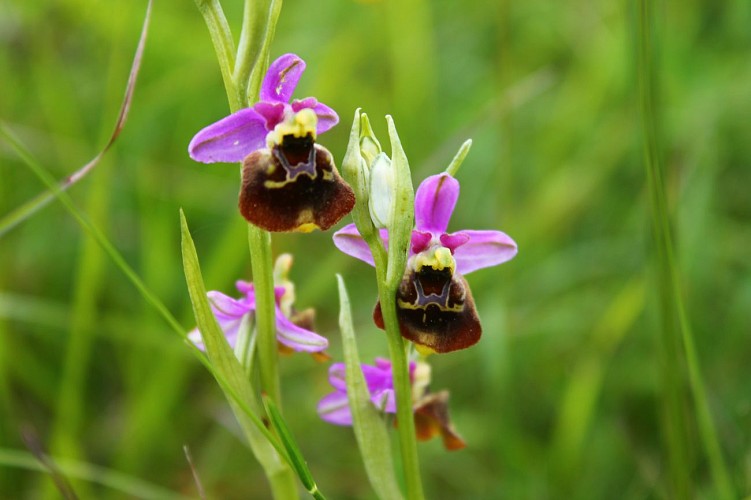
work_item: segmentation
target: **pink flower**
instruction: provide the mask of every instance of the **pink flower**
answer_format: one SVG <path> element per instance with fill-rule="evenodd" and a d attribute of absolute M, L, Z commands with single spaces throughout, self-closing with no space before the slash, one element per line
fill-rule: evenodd
<path fill-rule="evenodd" d="M 335 126 L 340 121 L 336 112 L 313 97 L 289 101 L 306 66 L 304 61 L 294 54 L 285 54 L 276 59 L 270 66 L 262 83 L 259 102 L 251 107 L 240 110 L 201 130 L 191 141 L 189 147 L 189 155 L 196 161 L 204 163 L 225 162 L 240 162 L 253 151 L 266 147 L 266 136 L 288 117 L 304 109 L 311 109 L 317 117 L 316 133 L 321 134 Z"/>
<path fill-rule="evenodd" d="M 448 233 L 447 228 L 459 195 L 460 186 L 458 181 L 446 172 L 426 178 L 420 185 L 415 195 L 415 227 L 411 234 L 410 256 L 396 300 L 402 336 L 425 348 L 429 352 L 448 352 L 468 347 L 480 340 L 481 328 L 469 287 L 463 275 L 482 268 L 498 265 L 511 259 L 517 254 L 517 244 L 502 231 L 486 230 L 464 230 Z M 354 225 L 350 224 L 334 234 L 334 243 L 342 252 L 374 265 L 374 260 L 369 248 Z M 383 328 L 379 302 L 374 313 L 375 324 Z M 381 230 L 380 234 L 385 245 L 388 238 L 387 230 Z"/>
<path fill-rule="evenodd" d="M 465 442 L 456 432 L 450 420 L 448 412 L 448 391 L 441 391 L 437 393 L 430 393 L 427 389 L 430 380 L 430 369 L 427 364 L 410 362 L 410 380 L 413 390 L 413 409 L 417 439 L 428 440 L 440 434 L 446 448 L 450 450 L 456 450 L 466 447 Z M 350 409 L 345 377 L 345 363 L 335 363 L 329 369 L 329 381 L 335 390 L 320 400 L 317 410 L 322 419 L 335 425 L 350 426 L 354 423 Z M 383 413 L 396 414 L 396 403 L 393 382 L 392 363 L 386 358 L 376 358 L 375 365 L 362 364 L 361 368 L 374 406 Z"/>
<path fill-rule="evenodd" d="M 211 291 L 207 293 L 212 311 L 230 346 L 234 348 L 238 340 L 239 330 L 245 316 L 254 314 L 256 308 L 255 293 L 253 284 L 245 281 L 236 281 L 236 288 L 243 294 L 241 298 L 235 299 L 217 291 Z M 284 346 L 295 351 L 310 352 L 322 352 L 328 347 L 327 339 L 311 331 L 298 326 L 285 316 L 280 306 L 286 290 L 284 286 L 276 286 L 275 291 L 275 316 L 278 342 Z M 189 339 L 200 349 L 204 351 L 204 346 L 198 329 L 194 329 L 189 335 Z"/>

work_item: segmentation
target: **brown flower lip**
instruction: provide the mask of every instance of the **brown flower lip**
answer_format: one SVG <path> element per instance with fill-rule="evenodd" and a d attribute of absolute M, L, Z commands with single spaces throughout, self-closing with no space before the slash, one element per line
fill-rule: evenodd
<path fill-rule="evenodd" d="M 482 331 L 469 286 L 463 276 L 448 270 L 440 271 L 425 267 L 418 271 L 408 268 L 396 294 L 397 312 L 401 335 L 411 341 L 439 353 L 445 353 L 470 347 L 479 341 Z M 374 321 L 379 328 L 385 328 L 379 301 L 374 309 Z"/>
<path fill-rule="evenodd" d="M 271 232 L 309 232 L 315 229 L 327 230 L 351 211 L 355 203 L 354 191 L 342 178 L 336 168 L 331 153 L 324 147 L 314 142 L 311 136 L 301 137 L 285 136 L 281 144 L 255 151 L 244 159 L 242 173 L 242 184 L 239 197 L 239 207 L 241 214 L 251 223 Z"/>

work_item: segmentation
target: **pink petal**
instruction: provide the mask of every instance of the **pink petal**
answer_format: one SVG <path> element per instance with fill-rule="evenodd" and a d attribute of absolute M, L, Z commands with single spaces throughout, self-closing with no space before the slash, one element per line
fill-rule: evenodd
<path fill-rule="evenodd" d="M 416 254 L 421 252 L 427 249 L 433 238 L 433 233 L 417 230 L 413 230 L 411 236 L 411 253 Z"/>
<path fill-rule="evenodd" d="M 262 101 L 255 104 L 252 109 L 265 119 L 265 128 L 266 132 L 273 130 L 276 126 L 283 121 L 285 114 L 285 110 L 290 107 L 288 104 L 279 102 L 272 102 Z"/>
<path fill-rule="evenodd" d="M 196 327 L 187 334 L 188 340 L 193 343 L 196 347 L 202 351 L 205 351 L 205 346 L 202 339 L 199 329 Z"/>
<path fill-rule="evenodd" d="M 333 234 L 333 241 L 336 247 L 341 251 L 346 254 L 361 260 L 373 266 L 375 265 L 372 254 L 368 245 L 360 235 L 354 223 L 350 224 Z"/>
<path fill-rule="evenodd" d="M 459 195 L 460 186 L 458 181 L 447 173 L 427 177 L 420 185 L 415 195 L 415 225 L 418 230 L 440 233 L 445 232 Z"/>
<path fill-rule="evenodd" d="M 321 418 L 326 421 L 333 424 L 347 426 L 352 426 L 352 415 L 349 406 L 349 402 L 346 393 L 336 391 L 326 396 L 319 401 L 317 408 L 318 413 Z"/>
<path fill-rule="evenodd" d="M 251 282 L 243 280 L 236 280 L 235 285 L 238 291 L 243 294 L 254 294 L 254 284 Z"/>
<path fill-rule="evenodd" d="M 329 382 L 336 390 L 341 391 L 346 391 L 346 368 L 344 363 L 333 363 L 329 369 Z"/>
<path fill-rule="evenodd" d="M 306 66 L 304 61 L 294 54 L 288 53 L 277 58 L 270 66 L 263 80 L 259 96 L 261 101 L 274 101 L 288 103 Z"/>
<path fill-rule="evenodd" d="M 267 132 L 264 118 L 251 108 L 245 108 L 224 118 L 200 131 L 194 136 L 189 145 L 189 156 L 196 161 L 204 163 L 227 162 L 240 162 L 250 153 L 265 146 L 265 139 Z"/>
<path fill-rule="evenodd" d="M 294 324 L 284 316 L 280 308 L 276 306 L 276 315 L 277 340 L 286 346 L 298 351 L 309 352 L 319 352 L 325 350 L 328 346 L 328 340 L 314 332 L 301 328 Z"/>
<path fill-rule="evenodd" d="M 456 248 L 454 255 L 457 265 L 457 273 L 466 274 L 475 270 L 500 264 L 512 259 L 517 254 L 517 245 L 509 236 L 500 231 L 478 230 L 465 230 L 453 234 L 452 237 L 461 234 L 469 236 L 468 242 Z"/>
<path fill-rule="evenodd" d="M 388 358 L 378 357 L 376 358 L 375 359 L 375 366 L 383 370 L 391 370 L 392 363 L 391 362 Z"/>
<path fill-rule="evenodd" d="M 393 383 L 391 369 L 384 369 L 364 364 L 361 367 L 368 389 L 371 394 L 386 389 L 393 388 Z"/>
<path fill-rule="evenodd" d="M 371 401 L 379 411 L 383 411 L 389 413 L 396 413 L 396 408 L 395 393 L 393 389 L 384 389 L 379 391 L 374 392 L 371 397 Z"/>
<path fill-rule="evenodd" d="M 318 120 L 316 133 L 319 135 L 327 131 L 333 127 L 339 122 L 339 118 L 336 112 L 331 108 L 319 102 L 313 97 L 309 97 L 302 100 L 294 100 L 291 104 L 292 109 L 296 112 L 300 111 L 301 109 L 308 108 L 313 110 L 317 116 Z"/>
<path fill-rule="evenodd" d="M 240 318 L 247 313 L 255 309 L 255 304 L 250 304 L 245 301 L 235 299 L 217 291 L 210 291 L 207 294 L 212 310 L 216 316 L 223 316 L 236 318 Z"/>
<path fill-rule="evenodd" d="M 458 232 L 453 234 L 441 234 L 439 238 L 442 245 L 450 250 L 454 254 L 457 248 L 467 243 L 470 239 L 469 235 L 464 232 Z"/>

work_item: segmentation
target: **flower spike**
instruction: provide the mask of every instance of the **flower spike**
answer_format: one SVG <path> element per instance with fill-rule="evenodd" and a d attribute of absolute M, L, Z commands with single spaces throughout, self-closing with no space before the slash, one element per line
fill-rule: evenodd
<path fill-rule="evenodd" d="M 482 268 L 498 265 L 511 259 L 517 254 L 517 244 L 504 232 L 488 230 L 469 230 L 447 233 L 448 225 L 458 199 L 460 188 L 459 182 L 447 171 L 427 178 L 420 184 L 414 197 L 415 226 L 411 233 L 409 256 L 396 297 L 400 330 L 403 337 L 414 342 L 423 353 L 445 353 L 468 347 L 479 341 L 482 329 L 469 286 L 463 275 Z M 343 252 L 374 266 L 374 260 L 369 248 L 354 225 L 349 225 L 334 234 L 334 244 Z M 455 172 L 469 148 L 471 142 L 465 142 L 448 170 Z M 374 310 L 374 321 L 380 328 L 384 326 L 379 302 Z M 381 239 L 387 246 L 389 237 L 387 230 L 381 230 Z"/>

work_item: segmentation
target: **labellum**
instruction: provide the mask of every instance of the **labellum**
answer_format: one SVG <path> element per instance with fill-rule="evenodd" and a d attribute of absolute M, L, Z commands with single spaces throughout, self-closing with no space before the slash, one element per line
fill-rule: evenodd
<path fill-rule="evenodd" d="M 410 260 L 396 295 L 397 313 L 401 335 L 416 344 L 421 351 L 445 353 L 470 347 L 479 341 L 482 330 L 468 283 L 461 275 L 455 272 L 455 262 L 448 248 L 442 247 L 434 247 L 413 256 Z M 379 301 L 374 312 L 374 321 L 379 328 L 385 328 Z"/>
<path fill-rule="evenodd" d="M 327 230 L 351 211 L 355 203 L 354 192 L 338 173 L 331 154 L 326 148 L 317 144 L 311 134 L 300 137 L 291 134 L 283 136 L 279 142 L 266 148 L 255 151 L 244 159 L 242 173 L 242 183 L 239 199 L 239 211 L 251 223 L 271 232 L 309 232 L 315 229 Z"/>

